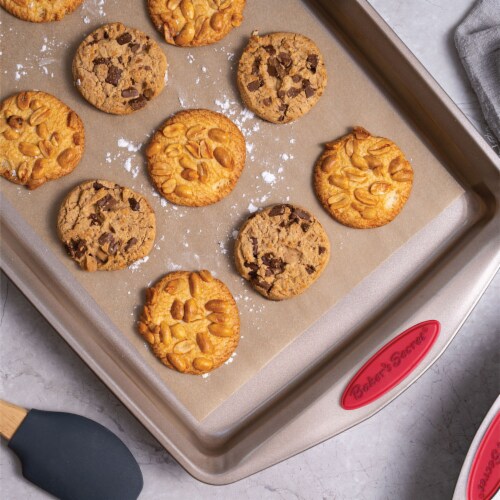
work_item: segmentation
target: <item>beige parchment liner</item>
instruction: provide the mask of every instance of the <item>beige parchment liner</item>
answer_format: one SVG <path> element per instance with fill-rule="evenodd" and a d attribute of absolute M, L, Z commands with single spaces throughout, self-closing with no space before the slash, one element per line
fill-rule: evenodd
<path fill-rule="evenodd" d="M 217 45 L 193 49 L 174 48 L 163 42 L 147 16 L 144 1 L 86 0 L 83 6 L 60 22 L 40 25 L 23 22 L 1 10 L 1 99 L 19 90 L 40 89 L 54 94 L 79 113 L 86 127 L 86 149 L 83 160 L 72 174 L 32 192 L 1 179 L 2 191 L 51 250 L 55 253 L 137 350 L 186 407 L 199 421 L 208 415 L 341 298 L 460 195 L 463 191 L 390 101 L 370 79 L 336 37 L 315 18 L 306 3 L 296 0 L 248 0 L 243 24 Z M 177 374 L 159 363 L 136 332 L 135 325 L 144 297 L 144 288 L 171 270 L 208 268 L 227 284 L 237 300 L 241 315 L 241 341 L 234 358 L 206 378 Z M 232 194 L 218 204 L 203 208 L 176 207 L 159 199 L 146 173 L 144 148 L 153 131 L 173 112 L 191 107 L 212 109 L 227 114 L 245 133 L 249 157 L 240 180 Z M 344 134 L 350 126 L 360 124 L 374 134 L 392 138 L 402 149 L 414 167 L 415 181 L 409 202 L 394 222 L 379 229 L 354 230 L 334 222 L 317 202 L 312 189 L 312 167 L 325 142 Z M 148 198 L 157 214 L 157 241 L 147 261 L 124 271 L 84 273 L 67 257 L 57 238 L 55 224 L 58 207 L 67 192 L 80 182 L 93 178 L 110 179 L 138 191 Z M 294 202 L 312 211 L 324 226 L 332 244 L 331 261 L 321 278 L 302 296 L 280 303 L 266 301 L 235 273 L 232 253 L 235 231 L 252 210 L 278 202 Z M 80 41 L 102 23 L 119 21 L 145 31 L 161 44 L 169 62 L 168 83 L 162 94 L 142 110 L 125 117 L 107 115 L 88 104 L 71 84 L 71 60 Z M 329 81 L 325 92 L 315 109 L 294 123 L 278 126 L 264 122 L 242 108 L 234 82 L 239 56 L 254 28 L 264 33 L 274 31 L 296 31 L 314 39 L 325 57 Z"/>

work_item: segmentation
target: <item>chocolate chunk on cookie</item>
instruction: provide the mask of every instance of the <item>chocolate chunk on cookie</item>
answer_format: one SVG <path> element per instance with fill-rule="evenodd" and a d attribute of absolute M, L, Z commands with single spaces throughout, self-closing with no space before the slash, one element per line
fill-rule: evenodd
<path fill-rule="evenodd" d="M 244 137 L 236 125 L 222 114 L 202 109 L 193 109 L 179 112 L 167 120 L 154 135 L 146 151 L 150 175 L 159 192 L 172 203 L 189 206 L 203 206 L 217 202 L 231 192 L 239 178 L 245 163 L 246 152 Z"/>
<path fill-rule="evenodd" d="M 60 207 L 57 224 L 58 234 L 69 256 L 83 269 L 88 271 L 105 270 L 116 270 L 124 268 L 147 255 L 154 244 L 156 225 L 154 212 L 144 197 L 133 191 L 109 181 L 93 180 L 81 184 L 71 191 Z"/>
<path fill-rule="evenodd" d="M 56 21 L 60 20 L 67 14 L 72 13 L 84 0 L 0 0 L 0 6 L 10 13 L 22 20 L 39 23 L 44 22 Z"/>
<path fill-rule="evenodd" d="M 297 119 L 308 112 L 318 101 L 327 84 L 327 75 L 323 58 L 317 46 L 308 38 L 302 35 L 293 33 L 274 33 L 259 37 L 256 31 L 252 36 L 240 59 L 237 77 L 238 87 L 243 101 L 248 108 L 262 118 L 274 123 L 286 123 Z"/>
<path fill-rule="evenodd" d="M 290 204 L 282 204 L 269 207 L 251 216 L 240 229 L 235 245 L 235 260 L 237 269 L 241 276 L 250 282 L 255 289 L 265 297 L 274 300 L 281 300 L 293 297 L 303 292 L 318 279 L 329 261 L 330 253 L 329 239 L 319 221 L 305 209 Z"/>
<path fill-rule="evenodd" d="M 138 326 L 139 331 L 145 340 L 150 344 L 155 355 L 168 367 L 182 373 L 199 374 L 207 373 L 218 367 L 230 357 L 238 345 L 240 325 L 238 309 L 234 299 L 226 285 L 212 276 L 207 270 L 196 272 L 179 271 L 168 274 L 155 285 L 146 291 L 146 302 Z"/>
<path fill-rule="evenodd" d="M 87 101 L 99 109 L 108 113 L 124 115 L 146 107 L 144 106 L 164 89 L 167 66 L 166 57 L 156 42 L 143 32 L 127 27 L 120 23 L 113 23 L 102 26 L 86 37 L 77 50 L 73 62 L 73 76 L 76 87 Z"/>
<path fill-rule="evenodd" d="M 56 179 L 68 174 L 79 164 L 84 151 L 85 136 L 83 124 L 78 115 L 56 97 L 44 92 L 26 91 L 14 95 L 4 100 L 0 107 L 0 175 L 12 182 L 25 185 L 30 189 L 34 189 L 48 181 Z"/>
<path fill-rule="evenodd" d="M 163 34 L 166 42 L 173 45 L 188 47 L 202 46 L 214 43 L 222 39 L 235 27 L 239 26 L 243 20 L 243 12 L 245 5 L 245 0 L 148 0 L 148 7 L 150 16 L 158 31 Z"/>
<path fill-rule="evenodd" d="M 337 140 L 327 144 L 325 150 L 316 163 L 314 170 L 314 187 L 319 200 L 332 217 L 342 224 L 356 228 L 375 228 L 389 223 L 399 214 L 409 197 L 413 182 L 413 170 L 403 153 L 395 143 L 388 139 L 374 136 L 361 127 L 354 127 L 353 132 Z"/>

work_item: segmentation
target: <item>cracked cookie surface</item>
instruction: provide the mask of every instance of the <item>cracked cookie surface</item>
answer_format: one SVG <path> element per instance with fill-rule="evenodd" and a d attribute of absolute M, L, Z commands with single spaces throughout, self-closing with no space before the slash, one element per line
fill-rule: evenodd
<path fill-rule="evenodd" d="M 14 95 L 4 100 L 0 107 L 0 175 L 12 182 L 24 185 L 29 189 L 34 189 L 47 182 L 71 173 L 81 160 L 84 150 L 85 137 L 83 124 L 79 116 L 60 100 L 48 93 L 37 91 L 26 91 Z"/>
<path fill-rule="evenodd" d="M 157 30 L 163 34 L 166 42 L 173 45 L 189 47 L 201 46 L 215 43 L 223 38 L 235 27 L 239 26 L 243 20 L 243 10 L 245 6 L 245 0 L 148 0 L 148 8 L 150 16 Z"/>
<path fill-rule="evenodd" d="M 0 6 L 10 13 L 22 20 L 33 22 L 47 22 L 60 20 L 67 14 L 71 13 L 81 4 L 83 0 L 0 0 Z"/>
<path fill-rule="evenodd" d="M 243 101 L 248 108 L 262 118 L 273 123 L 286 123 L 297 119 L 307 113 L 319 100 L 327 84 L 327 75 L 323 58 L 318 48 L 312 40 L 300 34 L 279 32 L 261 36 L 253 34 L 239 61 L 237 80 L 239 90 Z"/>
<path fill-rule="evenodd" d="M 85 99 L 100 110 L 114 114 L 128 114 L 143 108 L 162 91 L 165 85 L 165 76 L 167 68 L 167 59 L 157 43 L 144 33 L 119 23 L 110 23 L 102 26 L 86 37 L 77 50 L 73 60 L 73 76 L 75 85 Z"/>
<path fill-rule="evenodd" d="M 149 253 L 154 243 L 156 228 L 154 211 L 143 196 L 127 188 L 106 180 L 90 180 L 78 186 L 70 192 L 60 207 L 57 224 L 58 234 L 70 257 L 83 269 L 88 271 L 105 270 L 118 270 L 126 267 Z"/>
<path fill-rule="evenodd" d="M 166 121 L 155 134 L 146 151 L 150 176 L 159 192 L 172 203 L 189 206 L 205 206 L 216 202 L 228 195 L 234 188 L 240 176 L 245 163 L 246 152 L 244 136 L 236 125 L 222 114 L 202 109 L 195 109 L 178 112 Z"/>
<path fill-rule="evenodd" d="M 146 290 L 146 302 L 138 326 L 139 332 L 150 345 L 155 355 L 168 367 L 181 373 L 202 374 L 214 370 L 228 359 L 237 347 L 239 340 L 240 323 L 238 310 L 234 298 L 225 284 L 211 275 L 209 271 L 203 270 L 198 272 L 178 271 L 167 274 L 156 285 Z"/>
<path fill-rule="evenodd" d="M 319 221 L 305 209 L 289 204 L 273 205 L 251 216 L 240 229 L 235 245 L 235 261 L 238 272 L 261 294 L 268 299 L 281 300 L 293 297 L 303 292 L 318 279 L 329 261 L 330 253 L 329 239 Z"/>
<path fill-rule="evenodd" d="M 327 144 L 324 152 L 315 164 L 314 173 L 314 187 L 319 200 L 332 217 L 342 224 L 356 228 L 375 228 L 389 223 L 400 213 L 409 197 L 413 182 L 413 169 L 403 153 L 393 141 L 385 138 L 373 136 L 361 127 L 354 127 L 353 132 Z"/>

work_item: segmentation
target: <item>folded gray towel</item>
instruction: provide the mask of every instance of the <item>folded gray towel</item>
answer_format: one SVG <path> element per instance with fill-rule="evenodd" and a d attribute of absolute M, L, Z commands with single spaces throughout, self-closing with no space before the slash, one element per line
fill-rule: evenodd
<path fill-rule="evenodd" d="M 455 35 L 455 43 L 461 60 L 474 90 L 479 100 L 486 121 L 500 143 L 500 0 L 478 0 L 463 22 L 457 28 Z"/>

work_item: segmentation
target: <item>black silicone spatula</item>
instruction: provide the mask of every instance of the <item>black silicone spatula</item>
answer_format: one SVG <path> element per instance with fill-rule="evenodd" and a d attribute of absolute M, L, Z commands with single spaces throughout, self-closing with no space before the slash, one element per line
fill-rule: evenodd
<path fill-rule="evenodd" d="M 143 488 L 143 478 L 139 467 L 132 454 L 119 438 L 103 426 L 89 419 L 74 414 L 25 409 L 0 400 L 0 434 L 9 441 L 8 445 L 20 458 L 24 477 L 50 493 L 63 500 L 136 500 Z"/>

